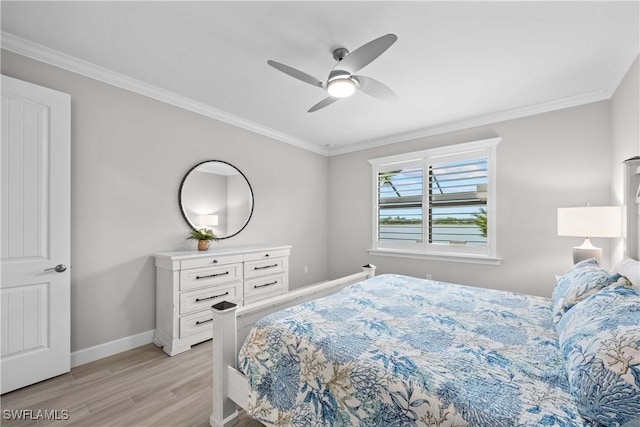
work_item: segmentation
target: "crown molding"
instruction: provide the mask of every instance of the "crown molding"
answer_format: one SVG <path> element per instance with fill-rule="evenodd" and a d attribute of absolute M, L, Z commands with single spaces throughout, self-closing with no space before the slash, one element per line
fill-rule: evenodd
<path fill-rule="evenodd" d="M 256 123 L 218 109 L 203 103 L 157 87 L 80 59 L 29 41 L 5 32 L 1 32 L 1 45 L 2 49 L 78 74 L 199 114 L 294 146 L 309 151 L 326 156 L 333 156 L 442 134 L 568 108 L 609 99 L 611 98 L 638 55 L 638 28 L 625 47 L 626 52 L 622 59 L 613 67 L 609 76 L 602 89 L 589 93 L 477 117 L 457 121 L 354 144 L 342 146 L 324 147 Z"/>
<path fill-rule="evenodd" d="M 2 49 L 90 78 L 163 102 L 246 130 L 319 154 L 327 156 L 328 152 L 326 148 L 292 136 L 223 111 L 198 101 L 149 84 L 80 59 L 18 37 L 6 32 L 1 32 L 1 45 Z"/>
<path fill-rule="evenodd" d="M 405 142 L 413 140 L 492 124 L 573 107 L 609 99 L 609 95 L 602 90 L 586 94 L 533 105 L 505 111 L 493 114 L 476 117 L 425 128 L 410 132 L 398 134 L 388 137 L 370 141 L 364 143 L 330 148 L 329 156 L 344 154 L 396 143 Z"/>

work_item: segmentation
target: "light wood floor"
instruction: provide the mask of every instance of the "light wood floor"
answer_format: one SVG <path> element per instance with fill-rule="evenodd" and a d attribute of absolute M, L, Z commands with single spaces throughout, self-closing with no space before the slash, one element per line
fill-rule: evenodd
<path fill-rule="evenodd" d="M 2 413 L 1 426 L 33 426 L 37 423 L 31 419 L 9 420 L 7 410 L 32 410 L 32 417 L 36 417 L 38 410 L 57 410 L 62 418 L 64 410 L 68 411 L 68 420 L 38 421 L 37 425 L 102 427 L 107 426 L 133 427 L 152 426 L 183 426 L 208 427 L 212 402 L 212 379 L 211 340 L 193 347 L 190 351 L 171 357 L 167 356 L 161 349 L 151 344 L 74 368 L 68 373 L 1 396 Z M 242 411 L 237 426 L 258 427 L 263 425 L 250 419 Z"/>

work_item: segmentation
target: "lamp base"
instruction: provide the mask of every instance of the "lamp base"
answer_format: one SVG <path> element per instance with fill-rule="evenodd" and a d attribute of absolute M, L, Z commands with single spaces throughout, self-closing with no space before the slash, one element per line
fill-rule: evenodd
<path fill-rule="evenodd" d="M 596 258 L 599 265 L 602 265 L 602 249 L 592 245 L 589 238 L 587 237 L 582 245 L 573 248 L 573 257 L 574 265 L 581 261 L 591 258 Z"/>

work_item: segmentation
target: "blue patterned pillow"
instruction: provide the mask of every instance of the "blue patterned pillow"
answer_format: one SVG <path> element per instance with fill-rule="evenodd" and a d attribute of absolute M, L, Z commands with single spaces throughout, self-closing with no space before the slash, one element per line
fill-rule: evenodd
<path fill-rule="evenodd" d="M 576 264 L 563 275 L 559 279 L 553 292 L 552 299 L 552 304 L 553 320 L 556 324 L 568 310 L 580 301 L 597 292 L 607 286 L 616 283 L 626 284 L 628 286 L 633 286 L 625 277 L 618 274 L 611 274 L 600 266 L 595 258 L 591 258 L 580 262 Z"/>
<path fill-rule="evenodd" d="M 582 416 L 604 426 L 640 425 L 634 422 L 640 422 L 640 293 L 637 289 L 622 285 L 613 285 L 605 288 L 582 301 L 566 313 L 556 326 L 569 380 L 570 391 Z"/>

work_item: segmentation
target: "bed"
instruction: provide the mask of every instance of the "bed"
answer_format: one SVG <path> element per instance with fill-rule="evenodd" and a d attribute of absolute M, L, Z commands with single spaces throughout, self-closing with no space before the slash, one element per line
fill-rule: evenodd
<path fill-rule="evenodd" d="M 375 276 L 375 266 L 364 266 L 363 272 L 250 306 L 240 307 L 222 303 L 214 307 L 214 365 L 214 392 L 211 426 L 232 425 L 238 405 L 255 419 L 267 425 L 317 426 L 543 426 L 639 426 L 640 422 L 640 289 L 627 278 L 640 269 L 637 259 L 638 207 L 635 197 L 626 205 L 627 235 L 624 260 L 615 267 L 620 272 L 603 270 L 595 260 L 586 260 L 572 267 L 559 279 L 552 299 L 392 275 Z M 628 193 L 636 193 L 640 165 L 637 160 L 630 166 Z"/>
<path fill-rule="evenodd" d="M 543 425 L 545 420 L 552 419 L 565 425 L 574 420 L 581 421 L 568 392 L 549 302 L 542 298 L 436 282 L 396 275 L 382 275 L 351 286 L 333 295 L 276 313 L 258 321 L 239 354 L 240 368 L 249 378 L 250 389 L 248 409 L 253 417 L 267 424 L 313 425 L 317 419 L 323 425 L 466 425 L 503 426 L 518 424 Z"/>

